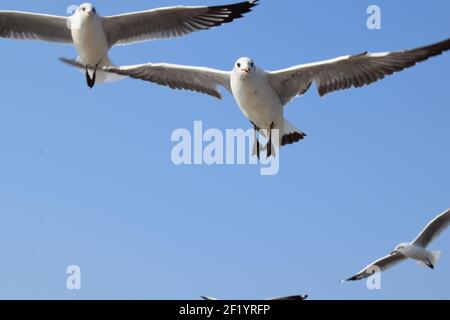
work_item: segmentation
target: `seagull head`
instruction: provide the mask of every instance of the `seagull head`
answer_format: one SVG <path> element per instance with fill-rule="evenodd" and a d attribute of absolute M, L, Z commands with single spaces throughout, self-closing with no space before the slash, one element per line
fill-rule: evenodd
<path fill-rule="evenodd" d="M 93 4 L 89 3 L 82 3 L 78 8 L 77 13 L 83 16 L 93 16 L 97 14 L 97 12 Z"/>
<path fill-rule="evenodd" d="M 404 243 L 397 245 L 395 249 L 391 253 L 391 255 L 398 254 L 403 254 L 406 250 L 409 244 L 405 243 Z"/>
<path fill-rule="evenodd" d="M 253 61 L 253 60 L 249 58 L 244 57 L 237 60 L 234 67 L 234 71 L 238 74 L 243 77 L 246 77 L 254 72 L 256 68 L 256 66 Z"/>

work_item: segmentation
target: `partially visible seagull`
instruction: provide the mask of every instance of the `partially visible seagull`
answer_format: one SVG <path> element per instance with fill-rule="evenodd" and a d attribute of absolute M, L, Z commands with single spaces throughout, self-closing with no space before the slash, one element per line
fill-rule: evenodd
<path fill-rule="evenodd" d="M 420 266 L 421 265 L 427 266 L 433 270 L 441 255 L 441 251 L 429 251 L 426 249 L 430 243 L 438 237 L 450 224 L 450 209 L 441 214 L 428 224 L 415 240 L 409 243 L 403 243 L 398 245 L 391 254 L 372 263 L 357 274 L 346 280 L 341 281 L 343 282 L 360 280 L 369 277 L 377 271 L 375 270 L 384 271 L 409 258 L 416 260 Z"/>
<path fill-rule="evenodd" d="M 253 60 L 249 58 L 240 58 L 235 64 L 231 72 L 201 67 L 196 67 L 168 64 L 146 64 L 118 67 L 107 67 L 103 70 L 120 75 L 152 82 L 175 89 L 185 89 L 199 92 L 221 99 L 221 94 L 218 87 L 223 86 L 233 95 L 243 114 L 248 118 L 255 128 L 255 141 L 254 152 L 259 158 L 261 149 L 256 137 L 256 132 L 261 129 L 268 133 L 269 141 L 266 148 L 268 157 L 272 156 L 272 129 L 278 129 L 279 137 L 279 145 L 285 145 L 297 142 L 305 138 L 306 134 L 299 130 L 284 118 L 284 107 L 297 96 L 301 96 L 306 93 L 314 82 L 321 97 L 331 92 L 368 85 L 382 79 L 386 76 L 413 66 L 420 62 L 450 49 L 450 38 L 448 40 L 420 48 L 398 52 L 388 52 L 371 54 L 367 52 L 356 55 L 345 56 L 330 60 L 296 66 L 288 69 L 270 72 L 256 66 Z M 77 67 L 76 61 L 62 60 Z"/>
<path fill-rule="evenodd" d="M 298 295 L 294 296 L 290 296 L 282 297 L 275 298 L 265 299 L 265 301 L 299 301 L 306 300 L 308 297 L 308 295 L 300 296 L 302 295 Z M 211 301 L 217 301 L 218 299 L 210 297 L 202 296 L 200 297 L 204 300 Z"/>
<path fill-rule="evenodd" d="M 14 11 L 0 11 L 0 38 L 39 40 L 70 44 L 75 46 L 79 54 L 79 61 L 87 65 L 101 67 L 113 65 L 108 55 L 109 50 L 116 45 L 124 45 L 187 35 L 195 31 L 206 30 L 234 20 L 240 18 L 258 4 L 258 0 L 251 0 L 239 3 L 220 6 L 186 7 L 182 6 L 162 8 L 139 12 L 103 17 L 98 14 L 96 8 L 91 3 L 85 3 L 79 6 L 72 16 L 66 17 Z M 86 70 L 87 85 L 91 88 L 97 83 L 113 81 L 119 78 L 106 73 L 101 72 L 97 75 L 95 71 Z"/>

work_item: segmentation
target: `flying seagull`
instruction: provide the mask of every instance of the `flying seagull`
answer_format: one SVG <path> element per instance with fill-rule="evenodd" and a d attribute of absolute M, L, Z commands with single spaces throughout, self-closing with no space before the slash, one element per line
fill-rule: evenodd
<path fill-rule="evenodd" d="M 252 0 L 229 5 L 205 7 L 187 7 L 181 6 L 155 9 L 151 10 L 104 17 L 98 14 L 94 5 L 87 3 L 80 5 L 71 17 L 66 17 L 14 11 L 0 11 L 0 38 L 39 40 L 61 43 L 73 44 L 79 53 L 79 61 L 87 65 L 102 67 L 113 65 L 108 55 L 108 51 L 115 45 L 124 45 L 187 35 L 196 31 L 205 30 L 231 22 L 235 19 L 240 18 L 258 4 L 258 0 Z M 109 82 L 121 78 L 102 72 L 97 72 L 86 69 L 86 77 L 88 85 L 91 89 L 96 83 Z"/>
<path fill-rule="evenodd" d="M 438 237 L 450 224 L 450 209 L 449 209 L 437 217 L 427 225 L 423 231 L 419 234 L 415 240 L 409 243 L 403 243 L 397 246 L 391 254 L 372 263 L 357 274 L 346 280 L 341 281 L 343 282 L 360 280 L 369 277 L 377 270 L 384 271 L 409 258 L 417 260 L 418 264 L 427 266 L 433 270 L 441 255 L 441 251 L 429 251 L 426 249 L 430 243 Z"/>
<path fill-rule="evenodd" d="M 275 298 L 265 299 L 265 301 L 299 301 L 306 300 L 308 297 L 308 295 L 300 296 L 302 295 L 298 295 L 294 296 L 290 296 L 282 297 Z M 202 296 L 200 297 L 204 300 L 211 301 L 217 301 L 218 299 L 210 297 Z"/>
<path fill-rule="evenodd" d="M 272 130 L 277 128 L 279 135 L 279 145 L 285 145 L 295 143 L 305 138 L 306 134 L 298 129 L 284 118 L 284 107 L 297 96 L 301 96 L 306 93 L 314 82 L 321 97 L 331 92 L 368 85 L 382 79 L 386 76 L 413 66 L 420 62 L 441 54 L 450 49 L 450 38 L 448 40 L 420 48 L 398 52 L 388 52 L 371 54 L 367 52 L 355 55 L 345 56 L 330 60 L 308 64 L 299 65 L 287 69 L 271 72 L 258 67 L 251 58 L 239 58 L 230 72 L 202 67 L 195 67 L 162 63 L 158 64 L 146 64 L 118 67 L 111 66 L 103 69 L 108 72 L 156 83 L 175 89 L 184 89 L 200 92 L 221 99 L 220 86 L 224 87 L 233 95 L 243 114 L 250 120 L 255 130 L 255 141 L 254 152 L 259 158 L 261 149 L 256 137 L 258 131 L 268 132 L 269 141 L 266 147 L 268 157 L 272 156 Z M 77 62 L 66 59 L 61 59 L 67 63 L 77 66 Z"/>

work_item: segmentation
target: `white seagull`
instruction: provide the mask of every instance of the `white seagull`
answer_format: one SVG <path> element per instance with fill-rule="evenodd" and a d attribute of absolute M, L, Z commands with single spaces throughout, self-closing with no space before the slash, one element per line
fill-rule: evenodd
<path fill-rule="evenodd" d="M 279 145 L 292 144 L 305 138 L 306 134 L 296 128 L 284 118 L 284 108 L 294 97 L 304 95 L 314 82 L 321 97 L 331 92 L 368 85 L 382 79 L 386 76 L 413 66 L 419 62 L 440 54 L 450 49 L 450 38 L 448 40 L 424 47 L 400 52 L 388 52 L 371 54 L 367 52 L 356 55 L 345 56 L 330 60 L 315 63 L 299 65 L 288 69 L 271 72 L 258 67 L 251 58 L 240 58 L 235 64 L 231 72 L 201 67 L 196 67 L 168 64 L 146 64 L 118 67 L 107 67 L 103 70 L 120 75 L 152 82 L 175 89 L 185 89 L 207 94 L 220 99 L 222 97 L 218 87 L 223 86 L 233 95 L 242 112 L 254 126 L 255 133 L 261 129 L 269 134 L 269 142 L 266 147 L 268 158 L 272 153 L 271 129 L 278 129 L 279 137 Z M 260 157 L 260 143 L 255 142 L 254 153 Z M 79 66 L 76 61 L 65 59 L 61 60 L 72 65 Z"/>
<path fill-rule="evenodd" d="M 297 295 L 295 296 L 278 297 L 276 298 L 265 299 L 265 301 L 299 301 L 306 300 L 308 297 L 308 295 L 300 296 L 302 295 Z M 218 301 L 218 299 L 210 297 L 202 296 L 200 297 L 204 300 L 211 301 Z"/>
<path fill-rule="evenodd" d="M 86 65 L 102 67 L 113 65 L 108 55 L 109 50 L 116 45 L 124 45 L 187 35 L 195 31 L 206 30 L 234 20 L 240 18 L 258 4 L 258 0 L 252 0 L 234 4 L 219 6 L 187 7 L 181 6 L 155 9 L 151 10 L 104 17 L 98 14 L 94 6 L 88 2 L 79 6 L 72 16 L 68 17 L 13 11 L 0 11 L 0 38 L 40 40 L 60 43 L 73 44 L 79 53 L 79 61 Z M 86 70 L 87 84 L 92 88 L 97 83 L 113 81 L 120 77 L 101 72 L 97 76 L 95 71 Z"/>
<path fill-rule="evenodd" d="M 433 270 L 441 255 L 441 251 L 430 251 L 426 249 L 430 243 L 438 237 L 450 224 L 450 209 L 441 214 L 428 224 L 415 240 L 409 243 L 403 243 L 398 245 L 391 254 L 372 263 L 357 274 L 350 278 L 341 282 L 360 280 L 369 277 L 377 271 L 375 270 L 384 271 L 409 258 L 417 261 L 419 265 L 425 265 Z"/>

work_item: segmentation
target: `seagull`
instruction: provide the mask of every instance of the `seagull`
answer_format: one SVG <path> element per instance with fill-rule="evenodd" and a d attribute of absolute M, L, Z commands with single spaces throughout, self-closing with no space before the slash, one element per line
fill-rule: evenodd
<path fill-rule="evenodd" d="M 275 298 L 265 299 L 265 301 L 302 301 L 307 299 L 308 297 L 308 295 L 300 296 L 302 295 L 298 295 L 294 296 L 290 296 L 282 297 Z M 202 296 L 200 297 L 204 300 L 211 301 L 218 301 L 218 299 L 210 297 Z"/>
<path fill-rule="evenodd" d="M 196 31 L 206 30 L 234 20 L 240 18 L 258 4 L 258 0 L 252 0 L 244 2 L 220 6 L 187 7 L 183 6 L 170 7 L 103 17 L 98 14 L 96 8 L 91 3 L 85 3 L 79 6 L 72 16 L 68 17 L 23 12 L 11 11 L 0 11 L 0 38 L 40 40 L 74 45 L 79 54 L 78 60 L 87 65 L 102 67 L 113 65 L 108 55 L 109 50 L 116 45 L 124 45 L 187 35 Z M 103 72 L 98 73 L 85 69 L 88 86 L 91 88 L 97 83 L 114 81 L 122 78 Z"/>
<path fill-rule="evenodd" d="M 374 274 L 375 270 L 385 271 L 390 268 L 409 258 L 417 261 L 419 265 L 427 266 L 433 270 L 441 255 L 441 251 L 429 251 L 426 249 L 430 243 L 438 237 L 450 224 L 450 209 L 438 216 L 425 227 L 423 231 L 419 234 L 415 240 L 409 243 L 403 243 L 398 245 L 391 254 L 380 259 L 372 263 L 357 274 L 346 280 L 340 281 L 343 282 L 360 280 L 369 277 Z"/>
<path fill-rule="evenodd" d="M 435 44 L 415 49 L 398 52 L 370 53 L 366 52 L 359 54 L 339 57 L 335 59 L 295 66 L 287 69 L 275 71 L 267 71 L 258 67 L 252 59 L 244 57 L 237 60 L 231 72 L 202 67 L 196 67 L 162 63 L 158 64 L 145 64 L 119 67 L 111 66 L 102 69 L 107 72 L 155 83 L 175 89 L 182 89 L 195 91 L 222 99 L 219 86 L 223 87 L 232 94 L 245 117 L 249 119 L 255 130 L 255 145 L 252 152 L 259 157 L 261 149 L 257 137 L 257 131 L 268 132 L 269 140 L 266 147 L 267 157 L 272 156 L 272 130 L 277 128 L 279 136 L 278 147 L 295 143 L 305 138 L 306 134 L 299 130 L 284 117 L 284 107 L 296 97 L 304 95 L 315 82 L 320 96 L 339 90 L 362 87 L 383 79 L 388 75 L 401 71 L 431 57 L 439 55 L 450 49 L 450 39 Z M 61 59 L 67 63 L 77 66 L 76 60 Z"/>

